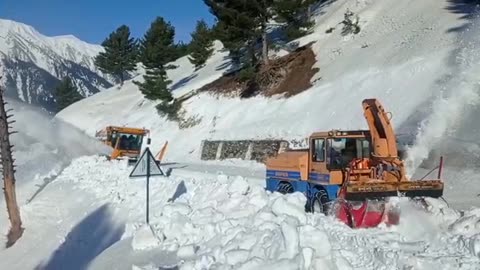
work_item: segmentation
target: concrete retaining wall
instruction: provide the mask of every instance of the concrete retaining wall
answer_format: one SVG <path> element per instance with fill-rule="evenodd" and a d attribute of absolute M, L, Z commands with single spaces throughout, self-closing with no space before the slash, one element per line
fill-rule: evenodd
<path fill-rule="evenodd" d="M 243 140 L 225 141 L 219 140 L 215 141 L 203 140 L 202 145 L 201 160 L 215 160 L 234 159 L 255 160 L 259 162 L 264 162 L 266 158 L 277 154 L 280 150 L 285 149 L 289 146 L 289 142 L 281 140 Z"/>
<path fill-rule="evenodd" d="M 231 140 L 233 141 L 219 140 L 212 141 L 206 140 L 202 141 L 201 151 L 201 160 L 217 160 L 232 159 L 255 160 L 259 162 L 264 162 L 267 157 L 271 157 L 288 148 L 294 149 L 303 148 L 308 148 L 308 140 L 302 141 L 270 140 L 266 139 L 264 140 Z M 405 159 L 405 145 L 398 144 L 400 158 Z"/>

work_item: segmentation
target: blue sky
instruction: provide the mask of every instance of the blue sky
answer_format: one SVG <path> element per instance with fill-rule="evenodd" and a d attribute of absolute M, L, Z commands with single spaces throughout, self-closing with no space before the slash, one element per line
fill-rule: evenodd
<path fill-rule="evenodd" d="M 142 37 L 156 16 L 161 16 L 172 23 L 176 30 L 176 40 L 188 41 L 198 19 L 204 19 L 211 25 L 213 21 L 213 17 L 209 12 L 202 0 L 84 0 L 0 0 L 0 18 L 15 20 L 32 26 L 46 36 L 71 34 L 87 42 L 99 44 L 113 31 L 122 24 L 129 26 L 134 37 Z"/>

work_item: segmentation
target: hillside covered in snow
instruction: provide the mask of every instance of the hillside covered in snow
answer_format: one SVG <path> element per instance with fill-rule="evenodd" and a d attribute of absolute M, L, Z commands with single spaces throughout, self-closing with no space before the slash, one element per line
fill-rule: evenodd
<path fill-rule="evenodd" d="M 15 139 L 20 148 L 17 161 L 24 170 L 38 171 L 35 175 L 19 175 L 18 193 L 25 233 L 12 248 L 0 249 L 0 269 L 120 269 L 131 270 L 170 269 L 363 269 L 367 270 L 414 269 L 480 269 L 480 195 L 478 161 L 480 157 L 478 116 L 480 112 L 478 89 L 480 31 L 476 5 L 472 1 L 450 0 L 399 1 L 389 0 L 331 0 L 313 10 L 315 22 L 312 33 L 291 42 L 292 48 L 307 46 L 313 55 L 311 86 L 288 98 L 281 95 L 257 95 L 241 98 L 232 91 L 217 91 L 216 87 L 229 80 L 232 63 L 222 43 L 216 40 L 213 54 L 202 68 L 196 70 L 185 56 L 170 64 L 177 67 L 168 71 L 169 88 L 175 98 L 183 100 L 184 122 L 178 123 L 158 114 L 155 101 L 145 99 L 134 81 L 143 81 L 141 74 L 120 86 L 114 86 L 73 104 L 57 114 L 53 122 L 39 119 L 36 113 L 20 115 L 18 121 L 36 121 L 36 126 L 18 126 L 24 132 Z M 426 199 L 426 209 L 409 200 L 399 199 L 402 211 L 400 225 L 366 229 L 352 229 L 339 221 L 320 213 L 305 213 L 305 196 L 299 192 L 285 195 L 265 191 L 265 165 L 249 161 L 228 160 L 204 162 L 200 160 L 202 140 L 263 139 L 303 139 L 315 131 L 334 129 L 366 129 L 361 103 L 364 98 L 378 98 L 393 115 L 392 121 L 398 135 L 410 137 L 412 144 L 408 150 L 408 173 L 421 177 L 425 173 L 418 165 L 433 152 L 446 156 L 444 200 Z M 150 226 L 145 225 L 145 179 L 128 177 L 132 168 L 124 161 L 109 161 L 100 155 L 106 150 L 91 136 L 106 125 L 125 125 L 151 129 L 152 150 L 155 154 L 168 140 L 163 169 L 171 169 L 170 176 L 150 178 Z M 342 36 L 339 25 L 348 9 L 359 16 L 360 33 Z M 6 233 L 9 225 L 7 214 L 0 216 L 0 227 Z M 292 55 L 288 50 L 280 50 L 271 54 L 272 59 Z M 37 158 L 51 162 L 50 169 L 38 166 Z M 38 125 L 54 131 L 45 134 Z"/>
<path fill-rule="evenodd" d="M 478 55 L 477 19 L 474 15 L 475 6 L 461 1 L 424 1 L 420 3 L 409 1 L 328 1 L 315 10 L 315 24 L 313 33 L 291 42 L 299 47 L 310 43 L 315 56 L 314 68 L 318 69 L 309 82 L 314 86 L 288 99 L 278 95 L 268 98 L 261 95 L 245 99 L 215 95 L 210 91 L 200 91 L 183 103 L 185 118 L 195 125 L 182 129 L 178 124 L 158 115 L 155 107 L 156 103 L 144 98 L 134 81 L 143 81 L 142 75 L 126 82 L 121 89 L 114 87 L 74 104 L 61 112 L 56 116 L 91 134 L 106 125 L 125 125 L 151 128 L 154 150 L 158 150 L 167 139 L 170 143 L 166 159 L 198 160 L 201 141 L 205 139 L 249 139 L 253 138 L 302 139 L 314 131 L 336 128 L 343 129 L 366 128 L 361 105 L 363 98 L 378 98 L 393 115 L 393 122 L 398 134 L 407 134 L 421 142 L 412 150 L 410 160 L 412 168 L 417 167 L 421 160 L 427 157 L 433 146 L 449 136 L 471 141 L 472 134 L 462 131 L 468 124 L 469 112 L 476 109 L 476 74 Z M 177 99 L 198 90 L 230 72 L 230 61 L 220 42 L 215 42 L 215 54 L 208 60 L 205 67 L 196 71 L 185 56 L 172 63 L 178 68 L 168 71 L 168 77 L 171 81 L 170 90 Z M 339 25 L 348 9 L 358 15 L 361 31 L 355 35 L 341 35 Z M 285 55 L 287 51 L 279 51 L 277 55 Z M 339 29 L 330 32 L 335 26 Z"/>
<path fill-rule="evenodd" d="M 113 80 L 98 70 L 94 64 L 94 57 L 104 49 L 100 46 L 86 43 L 73 36 L 66 36 L 48 37 L 43 35 L 30 26 L 10 20 L 0 19 L 0 86 L 5 87 L 9 97 L 15 98 L 27 103 L 39 105 L 49 110 L 54 110 L 53 90 L 65 76 L 70 77 L 79 90 L 82 96 L 89 96 L 112 86 Z"/>

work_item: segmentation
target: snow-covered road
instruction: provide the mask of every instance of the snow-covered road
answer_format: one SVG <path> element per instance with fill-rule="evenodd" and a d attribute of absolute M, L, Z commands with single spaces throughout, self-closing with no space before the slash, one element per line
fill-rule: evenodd
<path fill-rule="evenodd" d="M 171 177 L 154 177 L 151 182 L 150 222 L 153 234 L 143 227 L 145 216 L 145 180 L 128 178 L 131 168 L 123 162 L 108 162 L 101 157 L 79 157 L 68 167 L 30 203 L 21 207 L 26 233 L 19 242 L 10 249 L 0 251 L 0 269 L 7 269 L 55 269 L 132 269 L 133 264 L 143 269 L 153 266 L 168 268 L 177 265 L 179 269 L 468 269 L 480 269 L 480 209 L 474 209 L 463 214 L 447 207 L 441 201 L 431 200 L 430 213 L 424 213 L 405 202 L 402 222 L 398 227 L 363 230 L 353 230 L 329 217 L 318 214 L 305 214 L 303 207 L 305 200 L 302 194 L 281 195 L 264 192 L 260 179 L 204 172 L 186 171 L 187 167 L 172 171 Z M 1 228 L 7 229 L 6 219 L 1 219 Z"/>
<path fill-rule="evenodd" d="M 250 161 L 238 160 L 226 160 L 222 161 L 199 161 L 195 163 L 189 162 L 178 162 L 166 163 L 162 166 L 165 170 L 172 169 L 173 175 L 182 176 L 187 176 L 192 173 L 203 173 L 204 177 L 213 175 L 224 174 L 232 177 L 241 176 L 249 180 L 251 184 L 258 185 L 264 187 L 265 181 L 266 169 L 264 165 Z M 478 177 L 478 171 L 474 168 L 463 168 L 447 166 L 443 168 L 442 179 L 445 183 L 444 198 L 449 206 L 457 210 L 467 210 L 472 207 L 476 207 L 480 208 L 480 185 L 475 184 Z M 420 179 L 426 175 L 430 170 L 423 168 L 418 168 L 411 179 Z M 435 170 L 428 176 L 433 177 L 437 177 L 437 171 Z M 448 165 L 448 155 L 446 160 Z"/>

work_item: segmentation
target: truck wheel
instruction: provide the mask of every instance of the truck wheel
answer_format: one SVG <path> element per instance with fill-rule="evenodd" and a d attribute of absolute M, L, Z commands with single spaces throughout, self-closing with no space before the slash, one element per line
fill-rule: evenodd
<path fill-rule="evenodd" d="M 327 192 L 324 190 L 319 190 L 315 195 L 312 202 L 312 206 L 311 208 L 313 213 L 324 213 L 326 216 L 328 212 L 328 204 L 329 200 Z"/>
<path fill-rule="evenodd" d="M 279 184 L 277 191 L 281 193 L 282 194 L 293 193 L 293 186 L 289 183 L 287 183 L 283 182 Z"/>

